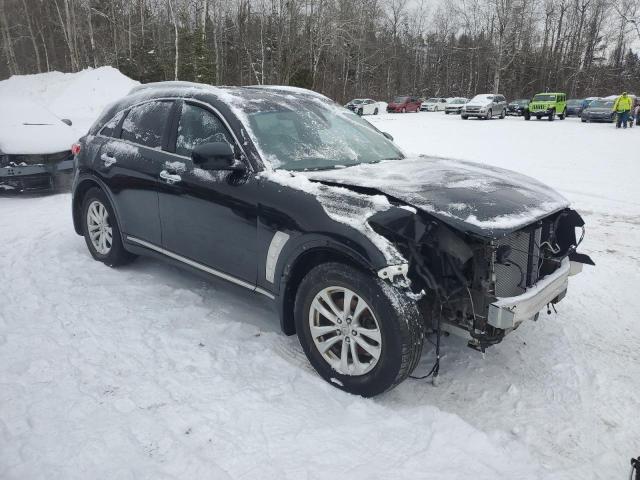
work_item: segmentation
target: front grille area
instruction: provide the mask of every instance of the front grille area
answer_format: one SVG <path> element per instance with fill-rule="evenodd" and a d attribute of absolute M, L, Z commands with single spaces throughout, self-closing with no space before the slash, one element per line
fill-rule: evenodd
<path fill-rule="evenodd" d="M 495 265 L 496 280 L 495 285 L 495 297 L 509 297 L 519 295 L 525 292 L 527 287 L 533 285 L 537 282 L 541 259 L 540 248 L 543 228 L 541 227 L 515 232 L 498 241 L 496 245 L 496 251 L 503 246 L 508 246 L 511 250 L 506 260 L 499 264 Z"/>
<path fill-rule="evenodd" d="M 468 106 L 466 109 L 467 112 L 470 112 L 475 113 L 480 111 L 481 107 L 477 106 Z"/>
<path fill-rule="evenodd" d="M 12 154 L 0 155 L 0 167 L 15 167 L 33 165 L 51 165 L 69 159 L 73 158 L 73 157 L 70 151 L 68 151 L 50 154 L 26 154 L 22 155 L 16 154 Z"/>

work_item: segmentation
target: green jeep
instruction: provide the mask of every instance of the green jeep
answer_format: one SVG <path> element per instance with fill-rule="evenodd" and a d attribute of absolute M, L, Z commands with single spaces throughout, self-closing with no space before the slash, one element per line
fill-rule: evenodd
<path fill-rule="evenodd" d="M 534 96 L 524 113 L 525 120 L 529 120 L 533 115 L 539 120 L 544 116 L 548 117 L 548 121 L 553 121 L 556 114 L 562 120 L 564 120 L 566 116 L 567 101 L 566 94 L 562 93 L 539 93 Z"/>

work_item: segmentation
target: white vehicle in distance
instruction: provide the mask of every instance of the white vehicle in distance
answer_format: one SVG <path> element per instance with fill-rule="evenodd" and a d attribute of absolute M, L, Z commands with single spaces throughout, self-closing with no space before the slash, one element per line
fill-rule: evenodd
<path fill-rule="evenodd" d="M 449 100 L 446 105 L 445 110 L 445 114 L 460 114 L 464 105 L 470 100 L 463 97 L 456 97 Z"/>
<path fill-rule="evenodd" d="M 461 118 L 465 120 L 472 116 L 478 118 L 486 119 L 488 120 L 497 117 L 504 119 L 506 115 L 507 105 L 505 97 L 499 94 L 479 94 L 474 97 L 467 103 L 463 107 L 461 113 Z"/>
<path fill-rule="evenodd" d="M 355 113 L 361 116 L 364 115 L 377 115 L 379 111 L 379 103 L 371 99 L 365 98 L 367 99 L 354 99 L 347 103 L 345 107 L 351 110 Z"/>
<path fill-rule="evenodd" d="M 434 112 L 437 111 L 444 111 L 447 103 L 447 98 L 433 97 L 428 99 L 421 104 L 420 111 Z"/>

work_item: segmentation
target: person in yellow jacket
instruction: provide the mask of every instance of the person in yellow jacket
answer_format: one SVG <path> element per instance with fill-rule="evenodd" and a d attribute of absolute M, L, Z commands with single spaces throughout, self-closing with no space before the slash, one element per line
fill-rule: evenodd
<path fill-rule="evenodd" d="M 627 92 L 623 92 L 623 94 L 619 97 L 618 97 L 614 103 L 613 110 L 616 114 L 617 118 L 616 123 L 616 128 L 620 128 L 622 124 L 623 128 L 627 128 L 627 123 L 628 117 L 632 107 L 632 99 L 628 96 Z"/>

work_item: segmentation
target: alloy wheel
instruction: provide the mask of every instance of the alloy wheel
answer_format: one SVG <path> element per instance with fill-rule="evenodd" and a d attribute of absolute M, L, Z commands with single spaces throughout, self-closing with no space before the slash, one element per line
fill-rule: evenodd
<path fill-rule="evenodd" d="M 108 212 L 104 204 L 97 200 L 92 201 L 87 210 L 87 229 L 92 245 L 97 252 L 102 255 L 106 255 L 110 252 L 112 245 L 112 239 L 113 231 L 110 224 Z"/>
<path fill-rule="evenodd" d="M 376 365 L 381 355 L 382 337 L 378 322 L 373 312 L 365 300 L 354 292 L 346 288 L 337 286 L 333 286 L 322 289 L 315 297 L 311 304 L 308 318 L 311 337 L 318 351 L 322 357 L 334 370 L 343 375 L 360 376 L 370 372 Z"/>

